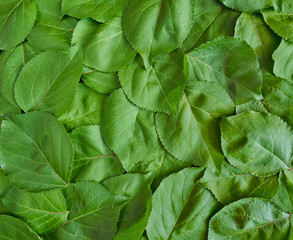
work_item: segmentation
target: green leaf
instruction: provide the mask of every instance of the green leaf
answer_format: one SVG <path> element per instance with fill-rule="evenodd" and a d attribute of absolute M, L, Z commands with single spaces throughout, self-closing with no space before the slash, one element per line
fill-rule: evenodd
<path fill-rule="evenodd" d="M 80 182 L 73 185 L 71 185 L 66 189 L 65 194 L 67 201 L 67 206 L 70 211 L 68 221 L 66 222 L 52 234 L 52 239 L 61 240 L 94 240 L 99 239 L 108 240 L 112 239 L 117 229 L 116 225 L 119 215 L 119 204 L 125 200 L 125 197 L 111 195 L 103 186 L 96 182 Z"/>
<path fill-rule="evenodd" d="M 263 113 L 268 113 L 267 109 L 266 108 L 261 100 L 252 100 L 248 102 L 243 104 L 239 105 L 236 106 L 236 114 L 238 114 L 249 111 L 253 111 Z"/>
<path fill-rule="evenodd" d="M 284 120 L 293 128 L 293 83 L 285 79 L 280 78 L 270 75 L 264 75 L 264 81 L 262 90 L 264 98 L 262 101 L 263 105 L 269 112 L 274 114 L 280 117 Z"/>
<path fill-rule="evenodd" d="M 140 107 L 154 111 L 160 111 L 168 113 L 175 112 L 178 102 L 179 102 L 186 84 L 186 79 L 183 70 L 184 62 L 183 64 L 184 54 L 180 51 L 174 51 L 174 52 L 165 54 L 155 57 L 149 70 L 145 69 L 142 59 L 138 57 L 135 59 L 126 67 L 119 72 L 119 80 L 128 98 L 134 103 Z"/>
<path fill-rule="evenodd" d="M 70 135 L 74 148 L 75 154 L 73 168 L 73 173 L 72 178 L 76 181 L 89 180 L 102 181 L 110 177 L 118 175 L 123 174 L 124 170 L 119 161 L 111 150 L 107 147 L 102 138 L 100 127 L 96 125 L 97 126 L 87 126 L 79 127 L 72 131 Z"/>
<path fill-rule="evenodd" d="M 219 0 L 196 0 L 194 11 L 194 17 L 193 26 L 188 36 L 181 45 L 184 52 L 189 52 L 201 44 L 214 39 L 221 36 L 228 36 L 233 37 L 234 33 L 234 29 L 236 21 L 240 14 L 240 13 L 227 8 L 222 5 Z"/>
<path fill-rule="evenodd" d="M 194 0 L 181 0 L 180 4 L 175 0 L 147 0 L 143 1 L 139 0 L 132 0 L 123 16 L 123 29 L 127 38 L 136 51 L 142 56 L 148 70 L 154 57 L 163 53 L 169 52 L 179 47 L 188 35 L 192 27 L 193 21 Z"/>
<path fill-rule="evenodd" d="M 245 172 L 258 176 L 268 176 L 273 175 L 283 169 L 291 169 L 292 156 L 293 136 L 292 131 L 288 125 L 283 120 L 276 116 L 271 114 L 264 114 L 253 112 L 246 112 L 235 116 L 224 118 L 220 122 L 223 152 L 230 163 Z"/>
<path fill-rule="evenodd" d="M 285 210 L 291 213 L 289 214 L 292 214 L 293 212 L 293 175 L 292 171 L 288 170 L 285 170 L 281 172 L 279 178 L 279 187 L 280 187 L 278 192 L 274 198 L 273 201 L 275 202 Z"/>
<path fill-rule="evenodd" d="M 211 191 L 214 195 L 218 201 L 225 205 L 240 199 L 250 197 L 261 197 L 270 199 L 277 193 L 278 189 L 278 180 L 277 176 L 275 176 L 264 178 L 259 178 L 249 174 L 243 172 L 225 162 L 224 163 L 220 173 L 218 174 L 213 173 L 210 169 L 206 169 L 205 173 L 203 177 L 200 181 L 200 184 Z"/>
<path fill-rule="evenodd" d="M 31 0 L 13 0 L 5 1 L 5 0 L 0 2 L 0 49 L 3 50 L 9 49 L 14 47 L 23 41 L 24 41 L 27 36 L 30 32 L 35 22 L 36 18 L 37 9 L 36 8 L 36 4 Z"/>
<path fill-rule="evenodd" d="M 103 94 L 108 94 L 121 87 L 120 83 L 118 79 L 118 75 L 117 72 L 113 73 L 107 73 L 101 72 L 97 70 L 84 67 L 82 76 L 81 77 L 82 80 L 87 86 L 96 91 Z"/>
<path fill-rule="evenodd" d="M 277 12 L 281 12 L 291 14 L 293 13 L 293 2 L 290 0 L 284 0 L 278 1 L 280 0 L 274 0 L 274 8 Z"/>
<path fill-rule="evenodd" d="M 0 215 L 0 236 L 2 239 L 17 240 L 41 240 L 41 238 L 27 226 L 24 222 L 19 219 L 6 215 Z"/>
<path fill-rule="evenodd" d="M 131 168 L 131 172 L 144 173 L 152 172 L 153 176 L 152 174 L 153 179 L 151 187 L 153 192 L 156 188 L 157 188 L 163 179 L 171 174 L 179 171 L 183 169 L 184 168 L 189 167 L 192 165 L 190 163 L 184 162 L 177 159 L 165 150 L 161 156 L 161 157 L 148 162 L 143 162 L 139 164 L 137 164 L 132 170 Z"/>
<path fill-rule="evenodd" d="M 293 66 L 293 61 L 292 57 L 293 51 L 293 43 L 288 41 L 282 40 L 281 44 L 279 46 L 275 52 L 273 54 L 273 58 L 275 62 L 274 67 L 274 73 L 276 76 L 284 78 L 292 82 L 293 82 L 293 70 L 292 72 Z"/>
<path fill-rule="evenodd" d="M 79 43 L 84 47 L 84 51 L 85 65 L 100 71 L 105 72 L 111 72 L 118 71 L 130 62 L 134 58 L 136 54 L 124 37 L 122 30 L 121 22 L 121 18 L 115 18 L 109 22 L 101 24 L 99 24 L 88 18 L 80 21 L 75 29 L 72 44 Z"/>
<path fill-rule="evenodd" d="M 29 41 L 33 46 L 42 51 L 49 49 L 53 49 L 68 48 L 71 40 L 73 31 L 78 21 L 76 19 L 66 16 L 62 18 L 61 10 L 61 6 L 62 0 L 56 0 L 52 1 L 44 0 L 33 0 L 36 2 L 38 9 L 38 15 L 36 23 L 31 32 L 28 38 Z"/>
<path fill-rule="evenodd" d="M 66 202 L 62 193 L 61 190 L 58 189 L 50 191 L 37 193 L 31 193 L 15 188 L 11 188 L 7 194 L 6 193 L 3 199 L 3 202 L 5 206 L 5 213 L 8 213 L 19 218 L 28 224 L 33 230 L 39 234 L 50 232 L 56 229 L 67 220 L 68 212 L 66 208 Z"/>
<path fill-rule="evenodd" d="M 271 10 L 266 10 L 261 12 L 267 25 L 278 35 L 286 40 L 293 41 L 293 10 L 290 14 L 288 13 L 278 12 Z"/>
<path fill-rule="evenodd" d="M 240 17 L 238 18 L 235 29 L 235 37 L 244 40 L 253 47 L 258 57 L 260 64 L 261 68 L 271 73 L 273 72 L 273 64 L 272 55 L 275 50 L 278 46 L 280 42 L 279 38 L 275 35 L 273 31 L 266 25 L 261 15 L 259 14 L 254 14 L 242 13 Z"/>
<path fill-rule="evenodd" d="M 128 4 L 128 0 L 76 0 L 73 2 L 70 0 L 63 0 L 62 5 L 62 13 L 78 18 L 83 18 L 90 17 L 94 19 L 99 22 L 106 22 L 110 20 L 115 17 L 121 16 Z"/>
<path fill-rule="evenodd" d="M 57 119 L 61 121 L 66 128 L 71 131 L 73 129 L 80 126 L 87 125 L 100 124 L 100 119 L 101 109 L 104 102 L 105 102 L 106 96 L 96 92 L 86 86 L 82 83 L 79 83 L 73 100 L 70 107 Z"/>
<path fill-rule="evenodd" d="M 203 172 L 203 168 L 187 168 L 177 173 L 173 174 L 163 180 L 153 196 L 153 203 L 152 210 L 147 227 L 147 233 L 150 240 L 159 239 L 163 240 L 172 239 L 188 240 L 193 239 L 202 240 L 207 239 L 207 226 L 210 216 L 218 209 L 219 205 L 210 192 L 194 182 L 202 176 Z"/>
<path fill-rule="evenodd" d="M 13 184 L 21 188 L 31 191 L 40 191 L 54 188 L 67 186 L 71 173 L 73 158 L 73 148 L 70 139 L 61 123 L 59 123 L 55 117 L 43 112 L 34 112 L 32 113 L 17 115 L 10 115 L 7 120 L 3 120 L 1 131 L 2 129 L 1 144 L 2 144 L 0 165 L 3 169 Z"/>
<path fill-rule="evenodd" d="M 132 104 L 125 96 L 122 89 L 120 89 L 113 92 L 107 100 L 104 106 L 104 110 L 102 114 L 101 125 L 102 134 L 107 144 L 115 153 L 125 169 L 127 171 L 131 170 L 135 165 L 141 162 L 147 162 L 151 160 L 160 159 L 161 156 L 164 150 L 161 146 L 155 130 L 154 119 L 154 113 L 140 108 Z"/>
<path fill-rule="evenodd" d="M 13 49 L 2 52 L 0 56 L 0 93 L 12 104 L 18 107 L 18 106 L 15 100 L 14 90 L 14 86 L 20 71 L 26 63 L 36 55 L 39 52 L 31 46 L 28 42 L 24 42 Z"/>
<path fill-rule="evenodd" d="M 82 52 L 79 47 L 71 47 L 67 51 L 49 50 L 40 54 L 27 63 L 19 75 L 15 85 L 15 94 L 16 100 L 19 105 L 25 112 L 37 110 L 43 110 L 54 114 L 59 117 L 68 108 L 72 101 L 78 84 L 82 69 Z"/>
<path fill-rule="evenodd" d="M 290 239 L 287 238 L 290 222 L 290 215 L 277 205 L 272 202 L 272 201 L 260 198 L 246 198 L 233 203 L 225 207 L 212 217 L 209 226 L 209 240 L 222 240 L 256 239 L 268 240 L 270 239 L 279 240 Z"/>
<path fill-rule="evenodd" d="M 187 54 L 190 74 L 189 79 L 192 81 L 199 80 L 216 82 L 226 90 L 234 102 L 238 105 L 249 101 L 253 99 L 262 99 L 261 90 L 262 76 L 256 54 L 250 46 L 244 41 L 236 39 L 222 37 L 224 38 L 219 38 L 204 44 L 194 50 L 194 51 Z"/>
<path fill-rule="evenodd" d="M 10 183 L 6 176 L 5 177 L 4 172 L 0 167 L 0 200 L 1 198 L 6 192 L 10 187 Z M 0 205 L 0 210 L 2 209 Z"/>
<path fill-rule="evenodd" d="M 14 105 L 12 104 L 0 93 L 0 118 L 1 120 L 1 115 L 3 114 L 12 113 L 20 113 L 20 109 Z M 1 121 L 0 122 L 1 124 Z"/>
<path fill-rule="evenodd" d="M 268 8 L 273 6 L 273 1 L 275 0 L 247 0 L 243 1 L 235 0 L 221 0 L 222 3 L 226 6 L 233 9 L 243 12 L 255 12 L 263 9 Z"/>
<path fill-rule="evenodd" d="M 144 231 L 146 227 L 151 210 L 152 196 L 152 192 L 151 192 L 147 177 L 140 174 L 127 174 L 111 178 L 103 182 L 103 184 L 112 194 L 121 195 L 126 197 L 130 200 L 128 202 L 121 211 L 119 219 L 117 225 L 117 231 L 115 236 L 112 240 L 139 240 Z"/>
<path fill-rule="evenodd" d="M 170 115 L 159 113 L 156 116 L 156 125 L 159 136 L 165 148 L 178 159 L 202 166 L 207 166 L 215 170 L 220 170 L 224 158 L 220 146 L 220 136 L 219 121 L 222 116 L 228 116 L 232 114 L 234 110 L 233 102 L 221 87 L 211 82 L 203 81 L 197 81 L 187 86 L 178 107 L 176 115 Z"/>

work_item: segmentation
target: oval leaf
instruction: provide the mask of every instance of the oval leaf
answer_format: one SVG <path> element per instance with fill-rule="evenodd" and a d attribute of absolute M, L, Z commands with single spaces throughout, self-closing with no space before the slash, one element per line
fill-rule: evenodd
<path fill-rule="evenodd" d="M 189 77 L 191 81 L 200 80 L 216 82 L 225 89 L 235 103 L 236 104 L 241 104 L 253 99 L 262 99 L 261 91 L 262 75 L 256 55 L 253 49 L 244 41 L 231 38 L 219 38 L 202 45 L 194 50 L 194 51 L 187 54 L 189 66 L 190 75 Z"/>
<path fill-rule="evenodd" d="M 0 236 L 2 239 L 17 240 L 41 240 L 41 238 L 27 226 L 24 222 L 19 219 L 6 215 L 0 215 Z"/>
<path fill-rule="evenodd" d="M 222 240 L 257 239 L 270 240 L 268 239 L 280 240 L 289 239 L 287 234 L 290 224 L 290 215 L 282 210 L 283 209 L 269 200 L 258 198 L 248 198 L 246 199 L 242 199 L 225 207 L 212 217 L 209 226 L 209 240 Z"/>
<path fill-rule="evenodd" d="M 222 140 L 222 148 L 225 155 L 229 162 L 233 165 L 245 172 L 253 174 L 257 176 L 268 176 L 273 175 L 283 169 L 291 169 L 291 163 L 293 140 L 293 135 L 291 130 L 287 124 L 277 116 L 270 114 L 264 114 L 253 112 L 247 112 L 231 117 L 222 119 L 220 123 Z"/>
<path fill-rule="evenodd" d="M 24 67 L 19 76 L 15 85 L 15 90 L 16 100 L 19 105 L 25 112 L 37 110 L 43 110 L 54 114 L 57 116 L 61 115 L 69 106 L 72 101 L 78 84 L 82 69 L 82 52 L 79 47 L 72 47 L 67 51 L 49 50 L 40 54 L 34 58 Z"/>
<path fill-rule="evenodd" d="M 3 121 L 1 129 L 2 133 L 1 139 L 2 149 L 1 166 L 10 179 L 12 183 L 19 187 L 32 191 L 38 191 L 67 186 L 71 173 L 73 158 L 73 148 L 70 139 L 61 123 L 53 116 L 43 112 L 35 112 L 21 115 L 12 115 Z"/>
<path fill-rule="evenodd" d="M 212 214 L 220 206 L 209 191 L 194 183 L 202 176 L 203 170 L 202 168 L 187 168 L 177 173 L 173 174 L 163 180 L 153 196 L 153 203 L 152 210 L 147 227 L 147 233 L 150 240 L 161 239 L 161 240 L 178 239 L 193 239 L 202 240 L 207 239 L 207 224 Z"/>
<path fill-rule="evenodd" d="M 175 49 L 185 40 L 191 29 L 193 21 L 194 0 L 181 0 L 180 4 L 175 0 L 147 0 L 143 1 L 139 0 L 134 0 L 130 1 L 129 5 L 123 16 L 123 28 L 127 38 L 136 51 L 143 57 L 145 65 L 149 69 L 153 58 L 158 55 L 164 53 L 169 52 Z"/>
<path fill-rule="evenodd" d="M 219 119 L 223 116 L 228 116 L 233 113 L 234 109 L 233 102 L 225 92 L 224 90 L 214 83 L 203 81 L 199 81 L 188 85 L 178 107 L 176 115 L 170 115 L 159 113 L 156 116 L 156 127 L 161 140 L 166 149 L 178 159 L 202 166 L 208 166 L 215 170 L 220 170 L 224 158 L 220 146 L 220 140 L 217 136 L 219 135 Z"/>
<path fill-rule="evenodd" d="M 36 18 L 37 10 L 35 2 L 31 0 L 13 0 L 5 1 L 5 0 L 0 2 L 0 49 L 3 50 L 9 49 L 14 47 L 23 41 L 27 36 L 30 32 L 35 22 Z"/>
<path fill-rule="evenodd" d="M 154 111 L 161 111 L 169 113 L 176 111 L 177 104 L 180 100 L 185 86 L 186 80 L 183 70 L 183 55 L 181 51 L 176 51 L 167 54 L 163 54 L 154 58 L 151 68 L 149 70 L 145 70 L 143 63 L 140 57 L 138 57 L 124 69 L 119 72 L 119 80 L 128 98 L 138 106 Z"/>
<path fill-rule="evenodd" d="M 102 134 L 106 142 L 115 153 L 125 169 L 127 171 L 131 170 L 135 165 L 141 162 L 147 162 L 151 160 L 160 159 L 161 156 L 164 150 L 161 146 L 155 130 L 154 119 L 154 113 L 141 109 L 130 102 L 126 97 L 121 89 L 113 92 L 107 100 L 102 114 L 101 125 Z"/>

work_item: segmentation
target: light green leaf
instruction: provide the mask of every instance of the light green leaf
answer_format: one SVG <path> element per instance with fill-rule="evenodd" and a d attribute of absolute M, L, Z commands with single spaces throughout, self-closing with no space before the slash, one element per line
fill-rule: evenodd
<path fill-rule="evenodd" d="M 61 123 L 58 122 L 56 118 L 47 113 L 41 112 L 35 112 L 31 113 L 18 115 L 10 115 L 7 120 L 3 120 L 1 131 L 2 131 L 1 142 L 2 146 L 0 164 L 3 169 L 13 184 L 21 188 L 31 191 L 40 191 L 54 188 L 67 186 L 71 173 L 73 158 L 73 148 L 70 139 Z"/>
<path fill-rule="evenodd" d="M 66 208 L 66 202 L 62 193 L 61 190 L 58 189 L 50 191 L 37 193 L 31 193 L 15 188 L 11 188 L 3 198 L 3 202 L 5 206 L 5 213 L 15 216 L 19 218 L 28 224 L 33 230 L 39 234 L 50 232 L 56 229 L 63 223 L 67 220 L 68 212 Z"/>
<path fill-rule="evenodd" d="M 59 240 L 98 240 L 96 239 L 111 240 L 113 237 L 117 228 L 116 224 L 119 216 L 119 204 L 127 199 L 124 197 L 111 195 L 103 186 L 96 182 L 80 182 L 73 185 L 71 185 L 66 189 L 65 196 L 67 200 L 67 206 L 70 211 L 68 221 L 64 224 L 52 234 L 52 239 Z"/>
<path fill-rule="evenodd" d="M 101 24 L 99 24 L 88 18 L 80 21 L 75 29 L 72 44 L 79 43 L 84 47 L 84 51 L 85 65 L 100 71 L 105 72 L 111 72 L 118 71 L 130 62 L 134 58 L 136 54 L 124 37 L 122 30 L 121 22 L 121 18 L 115 18 L 109 22 Z"/>
<path fill-rule="evenodd" d="M 293 82 L 293 70 L 292 72 L 293 66 L 293 57 L 292 59 L 293 51 L 293 43 L 288 41 L 282 40 L 281 44 L 279 46 L 275 52 L 273 54 L 273 58 L 275 62 L 274 67 L 274 73 L 276 76 L 284 78 L 292 82 Z"/>
<path fill-rule="evenodd" d="M 255 12 L 273 6 L 273 1 L 275 0 L 246 0 L 242 1 L 236 0 L 221 0 L 221 2 L 228 7 L 242 12 Z"/>
<path fill-rule="evenodd" d="M 138 57 L 135 59 L 126 67 L 119 72 L 119 80 L 128 98 L 137 105 L 143 108 L 154 111 L 160 111 L 168 113 L 172 113 L 176 112 L 177 105 L 181 97 L 185 87 L 186 79 L 183 70 L 184 62 L 183 64 L 184 55 L 180 50 L 158 56 L 153 59 L 153 62 L 149 70 L 145 69 L 142 59 Z"/>
<path fill-rule="evenodd" d="M 125 171 L 121 165 L 121 164 L 112 151 L 108 148 L 104 142 L 100 131 L 100 127 L 96 125 L 97 126 L 87 126 L 79 127 L 72 131 L 70 135 L 74 148 L 75 153 L 72 178 L 76 181 L 89 180 L 102 181 L 110 177 L 122 174 Z"/>
<path fill-rule="evenodd" d="M 271 113 L 275 114 L 280 117 L 284 120 L 293 128 L 293 83 L 285 79 L 280 78 L 270 75 L 264 75 L 264 81 L 262 90 L 264 98 L 262 102 L 265 108 Z"/>
<path fill-rule="evenodd" d="M 248 102 L 243 104 L 239 105 L 236 106 L 236 114 L 238 114 L 249 111 L 253 111 L 263 113 L 268 113 L 268 112 L 266 108 L 261 100 L 252 100 Z"/>
<path fill-rule="evenodd" d="M 80 126 L 87 125 L 100 124 L 100 119 L 101 109 L 104 102 L 105 102 L 106 96 L 96 92 L 86 86 L 82 83 L 79 83 L 73 100 L 70 107 L 57 119 L 61 121 L 66 128 L 71 131 L 73 129 Z"/>
<path fill-rule="evenodd" d="M 272 201 L 260 198 L 246 198 L 233 203 L 225 207 L 212 217 L 209 226 L 209 240 L 238 240 L 254 239 L 271 240 L 269 239 L 280 240 L 289 239 L 287 236 L 290 224 L 290 215 Z"/>
<path fill-rule="evenodd" d="M 36 23 L 31 32 L 28 38 L 29 41 L 33 46 L 42 51 L 49 49 L 53 49 L 68 48 L 71 40 L 73 31 L 78 21 L 76 19 L 66 16 L 62 18 L 61 9 L 61 4 L 62 0 L 56 0 L 52 1 L 44 0 L 33 0 L 36 2 L 38 9 L 38 15 Z"/>
<path fill-rule="evenodd" d="M 62 13 L 69 15 L 73 17 L 80 18 L 90 17 L 94 19 L 99 22 L 105 22 L 110 20 L 115 17 L 121 16 L 128 4 L 128 0 L 76 0 L 73 2 L 70 0 L 63 0 L 62 5 Z"/>
<path fill-rule="evenodd" d="M 293 11 L 290 13 L 286 13 L 278 12 L 271 10 L 264 10 L 266 11 L 262 11 L 263 16 L 266 23 L 274 32 L 283 38 L 290 41 L 293 41 Z"/>
<path fill-rule="evenodd" d="M 164 149 L 162 148 L 156 133 L 154 122 L 154 113 L 140 108 L 132 104 L 125 96 L 122 89 L 120 89 L 113 92 L 107 100 L 102 114 L 101 125 L 102 134 L 105 140 L 105 141 L 118 157 L 127 172 L 137 164 L 141 162 L 148 162 L 151 160 L 160 159 Z"/>
<path fill-rule="evenodd" d="M 271 114 L 265 114 L 253 112 L 246 112 L 235 116 L 224 118 L 220 122 L 223 152 L 230 163 L 245 172 L 258 176 L 268 176 L 273 175 L 283 169 L 291 169 L 292 156 L 293 136 L 292 131 L 288 125 L 283 120 L 276 116 Z"/>
<path fill-rule="evenodd" d="M 12 104 L 0 93 L 0 119 L 2 114 L 13 113 L 20 113 L 20 109 L 14 105 Z"/>
<path fill-rule="evenodd" d="M 215 196 L 218 201 L 225 205 L 240 199 L 250 197 L 261 197 L 270 199 L 277 193 L 278 189 L 278 180 L 277 176 L 275 176 L 264 178 L 259 178 L 249 174 L 247 174 L 230 165 L 225 161 L 220 173 L 218 174 L 213 173 L 210 169 L 206 169 L 203 177 L 200 181 L 200 184 L 210 190 Z"/>
<path fill-rule="evenodd" d="M 123 30 L 127 38 L 136 51 L 142 56 L 147 69 L 150 68 L 152 60 L 154 57 L 163 53 L 169 52 L 179 47 L 188 35 L 192 27 L 193 21 L 194 0 L 182 0 L 179 2 L 175 0 L 147 0 L 143 1 L 139 0 L 131 0 L 129 5 L 123 16 Z"/>
<path fill-rule="evenodd" d="M 3 50 L 9 49 L 14 47 L 20 43 L 25 40 L 25 39 L 30 32 L 35 22 L 36 18 L 37 9 L 36 8 L 36 4 L 31 0 L 2 0 L 0 3 L 0 49 Z"/>
<path fill-rule="evenodd" d="M 219 121 L 222 116 L 228 116 L 232 114 L 234 110 L 233 102 L 221 87 L 211 82 L 203 81 L 196 81 L 196 82 L 188 84 L 180 103 L 179 103 L 176 115 L 170 115 L 159 113 L 156 116 L 156 127 L 160 138 L 165 148 L 178 159 L 192 163 L 201 166 L 207 166 L 215 170 L 220 170 L 224 158 L 220 146 L 220 136 Z"/>
<path fill-rule="evenodd" d="M 144 231 L 146 227 L 151 210 L 151 204 L 152 194 L 147 177 L 140 174 L 127 174 L 108 179 L 102 183 L 112 194 L 121 195 L 126 197 L 130 200 L 128 202 L 121 211 L 119 219 L 117 225 L 117 231 L 115 236 L 112 240 L 139 240 Z"/>
<path fill-rule="evenodd" d="M 15 100 L 14 93 L 14 86 L 19 73 L 25 64 L 36 55 L 38 54 L 38 51 L 31 46 L 28 42 L 24 42 L 13 49 L 2 52 L 0 56 L 0 93 L 12 104 L 18 107 L 18 106 Z"/>
<path fill-rule="evenodd" d="M 240 14 L 240 13 L 227 8 L 222 5 L 219 0 L 196 0 L 194 11 L 194 17 L 193 26 L 188 36 L 181 45 L 184 52 L 189 52 L 201 44 L 214 39 L 221 36 L 234 36 L 234 29 L 236 21 Z"/>
<path fill-rule="evenodd" d="M 195 183 L 203 174 L 203 168 L 187 168 L 179 172 L 171 175 L 163 180 L 153 196 L 153 205 L 152 210 L 147 227 L 147 233 L 150 240 L 158 239 L 163 240 L 175 239 L 186 240 L 194 239 L 199 240 L 203 240 L 207 239 L 207 227 L 209 219 L 219 206 L 219 205 L 210 192 L 202 187 Z"/>
<path fill-rule="evenodd" d="M 15 94 L 16 100 L 19 105 L 25 112 L 37 110 L 41 110 L 49 112 L 59 116 L 68 108 L 72 101 L 78 84 L 82 69 L 82 50 L 78 47 L 73 47 L 66 51 L 50 50 L 38 55 L 27 63 L 19 75 L 15 85 Z"/>
<path fill-rule="evenodd" d="M 262 99 L 261 90 L 262 76 L 257 57 L 251 46 L 250 46 L 244 41 L 232 38 L 222 38 L 219 38 L 204 44 L 194 50 L 194 51 L 187 54 L 190 73 L 189 79 L 192 81 L 199 80 L 216 82 L 226 90 L 234 102 L 238 105 L 254 99 Z"/>
<path fill-rule="evenodd" d="M 6 215 L 0 215 L 0 236 L 2 239 L 17 240 L 41 240 L 41 238 L 27 226 L 24 222 L 19 219 Z"/>
<path fill-rule="evenodd" d="M 274 198 L 273 201 L 275 202 L 285 210 L 291 213 L 289 214 L 292 214 L 293 212 L 293 174 L 291 170 L 285 170 L 281 172 L 279 176 L 279 190 L 277 194 Z"/>
<path fill-rule="evenodd" d="M 292 15 L 293 11 L 293 4 L 292 0 L 274 0 L 274 9 L 278 12 L 289 13 L 289 14 L 291 13 Z"/>
<path fill-rule="evenodd" d="M 83 72 L 81 78 L 86 85 L 92 89 L 100 93 L 105 94 L 111 93 L 115 90 L 121 87 L 120 83 L 118 79 L 118 75 L 117 72 L 113 73 L 107 73 L 101 72 L 97 70 L 84 67 Z"/>
<path fill-rule="evenodd" d="M 272 55 L 275 50 L 279 46 L 280 40 L 277 35 L 275 35 L 273 31 L 266 25 L 261 15 L 259 14 L 254 14 L 242 13 L 240 17 L 238 18 L 235 29 L 235 37 L 244 40 L 253 47 L 258 57 L 260 64 L 261 68 L 271 73 L 273 72 L 273 64 Z"/>

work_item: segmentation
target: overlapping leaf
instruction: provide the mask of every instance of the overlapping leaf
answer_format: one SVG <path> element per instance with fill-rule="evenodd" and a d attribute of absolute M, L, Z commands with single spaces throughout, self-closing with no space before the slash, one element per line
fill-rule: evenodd
<path fill-rule="evenodd" d="M 230 163 L 245 172 L 253 174 L 257 176 L 269 176 L 274 174 L 283 169 L 291 169 L 292 157 L 293 136 L 291 128 L 283 120 L 276 116 L 271 114 L 264 114 L 253 112 L 246 112 L 238 115 L 222 119 L 220 123 L 221 128 L 222 148 L 226 157 Z"/>
<path fill-rule="evenodd" d="M 56 118 L 47 113 L 41 112 L 35 112 L 22 115 L 12 115 L 3 120 L 1 131 L 1 145 L 2 143 L 0 164 L 3 169 L 13 184 L 19 187 L 32 191 L 39 191 L 67 186 L 71 173 L 73 158 L 73 148 L 70 139 L 61 123 L 58 122 Z"/>
<path fill-rule="evenodd" d="M 6 50 L 14 47 L 23 41 L 24 41 L 30 32 L 35 22 L 36 18 L 37 10 L 35 2 L 32 0 L 12 0 L 8 1 L 1 1 L 0 4 L 0 50 Z"/>
<path fill-rule="evenodd" d="M 122 174 L 124 170 L 119 161 L 114 154 L 106 145 L 103 141 L 100 130 L 100 126 L 94 125 L 96 126 L 85 126 L 79 127 L 72 131 L 70 135 L 74 148 L 75 154 L 73 168 L 73 174 L 72 179 L 75 179 L 77 181 L 85 180 L 89 180 L 102 181 L 110 177 Z"/>
<path fill-rule="evenodd" d="M 141 162 L 147 162 L 151 160 L 160 159 L 161 155 L 163 154 L 164 150 L 161 146 L 155 130 L 154 119 L 154 113 L 140 108 L 132 104 L 125 96 L 122 89 L 120 89 L 113 92 L 107 100 L 104 106 L 104 110 L 102 114 L 101 125 L 102 134 L 106 142 L 118 157 L 127 172 L 137 164 Z"/>
<path fill-rule="evenodd" d="M 190 81 L 200 80 L 207 81 L 212 81 L 217 83 L 225 89 L 235 103 L 236 104 L 241 104 L 253 99 L 261 99 L 261 89 L 262 77 L 256 55 L 252 48 L 244 41 L 231 38 L 219 38 L 202 45 L 191 52 L 187 54 L 189 66 L 190 75 L 189 77 Z"/>
<path fill-rule="evenodd" d="M 182 95 L 185 86 L 186 80 L 183 69 L 183 55 L 181 51 L 176 51 L 167 54 L 163 54 L 153 59 L 153 62 L 149 70 L 145 69 L 142 59 L 138 57 L 131 62 L 128 66 L 119 72 L 119 80 L 126 94 L 131 101 L 143 108 L 154 111 L 161 111 L 169 113 L 173 113 L 176 111 L 177 105 Z"/>
<path fill-rule="evenodd" d="M 248 239 L 261 239 L 266 240 L 273 239 L 280 240 L 289 239 L 288 237 L 290 225 L 290 215 L 277 205 L 268 200 L 260 198 L 248 198 L 246 199 L 242 199 L 225 207 L 212 217 L 209 226 L 209 240 L 222 240 L 227 239 L 231 240 Z"/>
<path fill-rule="evenodd" d="M 159 239 L 165 240 L 170 239 L 181 239 L 187 240 L 192 238 L 200 240 L 207 239 L 207 224 L 211 216 L 217 209 L 219 205 L 210 192 L 195 183 L 203 174 L 203 168 L 187 168 L 177 173 L 173 174 L 163 180 L 153 196 L 153 205 L 147 228 L 147 234 L 150 240 Z"/>
<path fill-rule="evenodd" d="M 159 113 L 156 116 L 156 125 L 158 133 L 163 144 L 168 151 L 176 157 L 181 160 L 196 164 L 197 165 L 210 167 L 214 170 L 220 170 L 224 157 L 220 147 L 219 128 L 219 119 L 224 116 L 228 116 L 232 114 L 234 109 L 232 100 L 229 97 L 224 90 L 214 83 L 203 81 L 199 81 L 188 85 L 178 106 L 176 115 L 170 115 Z"/>
<path fill-rule="evenodd" d="M 70 105 L 73 99 L 82 69 L 82 64 L 83 62 L 81 49 L 77 46 L 75 46 L 66 51 L 53 50 L 49 50 L 38 55 L 25 65 L 18 78 L 15 87 L 16 100 L 18 104 L 25 112 L 37 110 L 43 110 L 54 114 L 58 116 L 62 114 Z"/>

